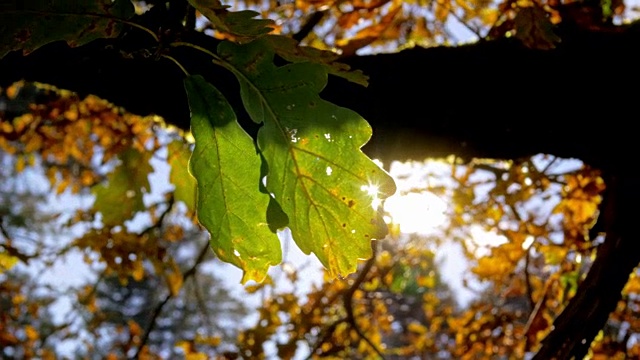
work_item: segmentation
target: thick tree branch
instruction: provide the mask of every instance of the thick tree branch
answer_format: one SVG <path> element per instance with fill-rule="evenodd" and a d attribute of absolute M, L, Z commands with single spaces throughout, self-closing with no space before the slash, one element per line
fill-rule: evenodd
<path fill-rule="evenodd" d="M 617 167 L 627 163 L 632 139 L 632 122 L 626 120 L 637 95 L 626 85 L 640 82 L 640 72 L 636 71 L 640 56 L 633 46 L 640 41 L 640 32 L 635 26 L 611 32 L 564 31 L 562 43 L 554 50 L 538 51 L 525 48 L 515 40 L 498 40 L 457 47 L 417 48 L 398 53 L 348 58 L 346 62 L 371 76 L 370 85 L 366 88 L 332 76 L 321 96 L 340 105 L 356 110 L 372 124 L 374 136 L 364 149 L 372 156 L 388 160 L 456 154 L 465 158 L 476 157 L 515 158 L 540 153 L 579 158 L 596 167 Z M 182 128 L 188 127 L 188 107 L 182 81 L 184 74 L 174 63 L 165 58 L 147 57 L 131 48 L 145 36 L 135 29 L 123 39 L 96 41 L 84 47 L 72 49 L 59 43 L 46 46 L 26 57 L 13 52 L 0 62 L 0 87 L 21 79 L 46 82 L 84 94 L 93 93 L 137 113 L 156 113 Z M 171 49 L 170 55 L 182 63 L 191 74 L 203 74 L 229 98 L 242 119 L 246 120 L 238 94 L 237 80 L 225 70 L 211 65 L 210 59 L 189 49 Z M 213 50 L 216 42 L 199 32 L 186 39 Z"/>
<path fill-rule="evenodd" d="M 608 177 L 608 183 L 606 207 L 604 213 L 606 236 L 604 243 L 598 248 L 596 259 L 583 282 L 581 283 L 575 296 L 554 322 L 554 330 L 548 335 L 534 359 L 582 359 L 586 354 L 594 337 L 604 326 L 610 313 L 614 310 L 621 297 L 621 293 L 628 280 L 630 274 L 640 261 L 640 243 L 637 238 L 637 207 L 640 202 L 640 191 L 638 187 L 640 178 L 637 174 L 623 173 L 624 174 Z"/>

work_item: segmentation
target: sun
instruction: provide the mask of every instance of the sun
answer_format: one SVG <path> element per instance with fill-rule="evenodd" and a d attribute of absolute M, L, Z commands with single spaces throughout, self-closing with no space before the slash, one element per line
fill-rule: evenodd
<path fill-rule="evenodd" d="M 447 219 L 446 212 L 447 206 L 444 201 L 434 194 L 428 191 L 412 192 L 395 195 L 387 199 L 384 204 L 384 209 L 390 216 L 393 223 L 398 224 L 402 233 L 408 233 L 427 234 L 431 233 L 437 228 L 445 223 Z"/>
<path fill-rule="evenodd" d="M 386 199 L 383 204 L 385 213 L 388 214 L 386 221 L 398 226 L 401 233 L 411 233 L 425 235 L 431 234 L 448 221 L 447 210 L 448 204 L 432 192 L 427 190 L 434 179 L 439 182 L 438 178 L 444 178 L 450 171 L 450 164 L 444 161 L 430 160 L 421 162 L 415 161 L 403 162 L 395 161 L 390 164 L 389 173 L 394 179 L 398 189 L 396 194 Z"/>

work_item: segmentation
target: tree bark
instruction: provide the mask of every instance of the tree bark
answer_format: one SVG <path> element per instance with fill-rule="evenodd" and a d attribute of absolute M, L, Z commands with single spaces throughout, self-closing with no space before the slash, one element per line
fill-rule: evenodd
<path fill-rule="evenodd" d="M 554 329 L 544 340 L 541 347 L 533 359 L 538 360 L 582 358 L 586 355 L 593 339 L 605 324 L 610 313 L 614 311 L 620 299 L 620 295 L 631 273 L 640 261 L 640 242 L 637 238 L 637 220 L 638 216 L 637 205 L 640 201 L 640 176 L 627 171 L 623 173 L 607 176 L 607 197 L 603 215 L 606 233 L 605 242 L 598 247 L 597 256 L 586 277 L 579 287 L 575 295 L 564 310 L 554 321 Z"/>

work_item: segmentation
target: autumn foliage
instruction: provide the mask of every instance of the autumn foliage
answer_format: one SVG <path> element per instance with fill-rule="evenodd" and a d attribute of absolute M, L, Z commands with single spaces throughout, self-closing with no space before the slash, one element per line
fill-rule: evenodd
<path fill-rule="evenodd" d="M 3 96 L 13 103 L 26 101 L 25 113 L 3 123 L 3 206 L 2 343 L 6 356 L 54 358 L 58 350 L 53 339 L 72 341 L 76 354 L 151 357 L 182 353 L 194 357 L 259 357 L 265 354 L 265 344 L 275 344 L 278 357 L 289 358 L 304 348 L 315 356 L 408 358 L 448 354 L 454 358 L 521 357 L 535 349 L 588 270 L 601 236 L 591 231 L 606 186 L 596 170 L 547 155 L 511 162 L 485 160 L 461 165 L 453 159 L 438 163 L 441 170 L 421 175 L 436 180 L 406 189 L 403 193 L 430 191 L 447 201 L 448 222 L 428 235 L 406 234 L 393 224 L 390 237 L 373 243 L 375 257 L 361 264 L 359 272 L 343 280 L 327 278 L 305 293 L 282 290 L 278 284 L 289 283 L 295 289 L 306 284 L 289 262 L 282 264 L 280 274 L 246 288 L 249 293 L 261 294 L 255 326 L 226 328 L 196 320 L 210 317 L 221 308 L 242 300 L 196 293 L 208 292 L 197 285 L 210 282 L 214 289 L 226 286 L 197 266 L 211 261 L 207 242 L 195 220 L 188 197 L 176 201 L 181 184 L 175 184 L 154 203 L 142 202 L 142 195 L 149 193 L 150 158 L 175 166 L 185 166 L 174 159 L 182 133 L 166 129 L 158 119 L 136 116 L 92 96 L 80 100 L 75 94 L 40 85 L 20 83 L 4 90 Z M 634 310 L 640 289 L 637 276 L 632 276 L 616 311 L 592 346 L 593 356 L 637 357 L 639 348 L 629 342 L 639 331 Z M 441 273 L 436 254 L 447 245 L 460 247 L 469 269 L 463 282 L 478 293 L 462 308 Z M 63 290 L 41 283 L 30 268 L 46 272 L 74 255 L 83 258 L 94 280 Z M 46 204 L 47 200 L 17 185 L 28 176 L 38 176 L 54 199 L 96 196 L 92 206 L 74 209 L 30 209 L 25 205 L 35 201 Z M 69 296 L 73 309 L 62 322 L 54 322 L 51 314 L 57 312 L 56 297 Z M 79 227 L 83 230 L 57 244 L 46 240 L 50 230 L 61 235 Z M 498 244 L 483 244 L 475 239 L 478 228 L 500 239 Z M 144 301 L 151 308 L 133 307 L 139 312 L 129 314 L 123 306 L 131 301 Z M 134 215 L 145 214 L 144 226 L 128 226 L 124 223 Z M 100 344 L 100 334 L 111 327 L 117 334 Z M 117 207 L 102 190 L 111 187 L 107 194 L 118 194 Z M 166 326 L 175 328 L 167 338 L 158 337 Z M 233 316 L 240 318 L 246 312 L 240 302 Z M 179 329 L 184 315 L 192 328 Z M 115 182 L 126 173 L 129 182 Z"/>
<path fill-rule="evenodd" d="M 325 101 L 320 95 L 330 75 L 366 85 L 367 76 L 338 62 L 340 57 L 363 52 L 456 42 L 448 27 L 453 21 L 483 40 L 515 36 L 528 48 L 552 49 L 560 40 L 553 26 L 570 21 L 584 27 L 608 28 L 623 18 L 624 4 L 614 1 L 603 7 L 568 1 L 333 1 L 247 1 L 229 8 L 216 1 L 192 0 L 185 2 L 184 24 L 201 19 L 202 30 L 223 41 L 217 49 L 208 49 L 130 19 L 161 9 L 155 2 L 110 1 L 83 9 L 60 1 L 45 20 L 63 29 L 50 36 L 76 47 L 98 38 L 112 38 L 128 26 L 157 42 L 157 48 L 122 52 L 123 57 L 155 57 L 174 62 L 184 74 L 191 115 L 191 131 L 168 126 L 160 116 L 134 114 L 93 95 L 84 96 L 37 82 L 20 81 L 0 91 L 0 355 L 7 358 L 219 358 L 450 358 L 471 359 L 522 358 L 533 355 L 585 278 L 606 235 L 597 225 L 607 187 L 600 171 L 580 161 L 543 154 L 521 159 L 431 159 L 422 163 L 386 164 L 395 181 L 359 149 L 371 137 L 371 128 L 357 113 Z M 589 355 L 595 359 L 640 357 L 639 276 L 633 272 L 610 319 L 591 344 Z M 446 203 L 445 221 L 426 232 L 404 232 L 402 219 L 383 204 L 397 188 L 399 196 L 430 193 Z M 192 73 L 167 49 L 186 48 L 204 54 L 236 78 L 248 118 L 241 120 L 214 82 Z M 51 39 L 20 31 L 0 40 L 0 53 L 35 51 Z M 315 255 L 324 269 L 314 262 L 299 264 L 286 258 L 295 246 Z M 40 9 L 11 9 L 25 16 L 11 26 L 36 26 Z M 62 27 L 59 15 L 82 18 L 80 32 Z M 247 134 L 243 120 L 262 125 L 256 134 Z M 452 261 L 463 277 L 456 282 L 449 273 Z M 394 166 L 414 169 L 411 173 L 394 172 Z M 242 269 L 239 276 L 227 263 Z"/>

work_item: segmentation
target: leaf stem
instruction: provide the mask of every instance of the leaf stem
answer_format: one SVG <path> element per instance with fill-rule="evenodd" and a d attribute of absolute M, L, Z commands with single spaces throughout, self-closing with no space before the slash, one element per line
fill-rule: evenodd
<path fill-rule="evenodd" d="M 171 61 L 179 67 L 186 76 L 188 76 L 190 75 L 188 71 L 185 68 L 178 60 L 173 57 L 169 55 L 163 54 L 160 55 L 160 56 L 167 59 Z"/>

